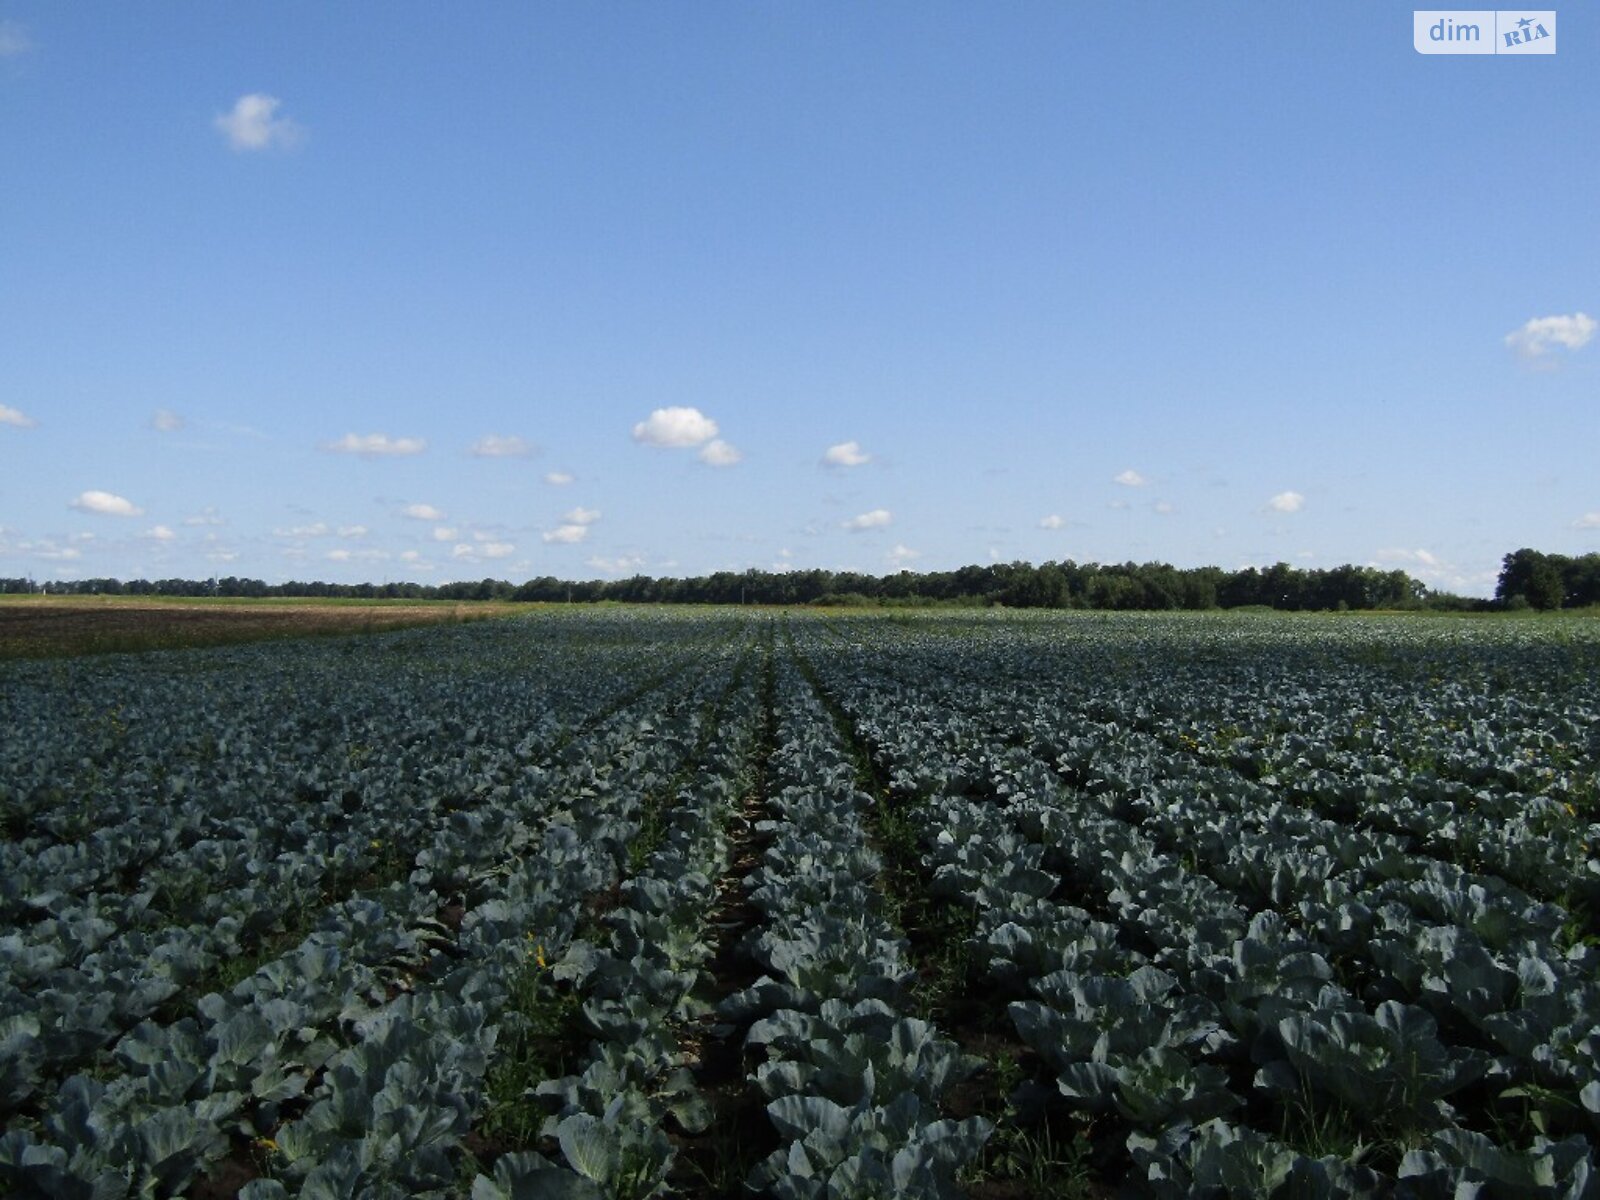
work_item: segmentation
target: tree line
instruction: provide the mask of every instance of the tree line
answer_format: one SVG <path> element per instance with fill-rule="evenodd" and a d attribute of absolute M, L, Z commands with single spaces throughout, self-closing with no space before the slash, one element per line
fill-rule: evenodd
<path fill-rule="evenodd" d="M 943 572 L 902 571 L 886 575 L 820 570 L 719 572 L 690 578 L 657 578 L 639 574 L 625 579 L 576 581 L 544 576 L 518 584 L 492 579 L 431 585 L 403 582 L 349 584 L 293 581 L 277 584 L 239 577 L 123 581 L 105 578 L 37 583 L 26 579 L 0 579 L 0 592 L 195 597 L 330 597 L 360 599 L 404 599 L 801 605 L 954 605 L 1121 610 L 1201 610 L 1255 606 L 1286 610 L 1362 610 L 1450 605 L 1460 599 L 1433 593 L 1403 571 L 1348 565 L 1325 569 L 1300 569 L 1281 562 L 1265 569 L 1177 568 L 1164 563 L 1082 564 L 1068 560 L 1038 564 L 1021 562 L 974 565 Z"/>
<path fill-rule="evenodd" d="M 1501 605 L 1512 608 L 1527 607 L 1542 610 L 1550 610 L 1600 604 L 1600 552 L 1572 557 L 1524 548 L 1505 555 L 1497 584 L 1496 599 Z"/>

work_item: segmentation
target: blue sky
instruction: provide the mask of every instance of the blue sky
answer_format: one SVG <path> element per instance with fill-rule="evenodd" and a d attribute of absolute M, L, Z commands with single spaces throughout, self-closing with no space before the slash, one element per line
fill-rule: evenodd
<path fill-rule="evenodd" d="M 883 571 L 1012 559 L 1401 566 L 1437 587 L 1484 595 L 1507 550 L 1600 551 L 1597 374 L 1600 34 L 1591 8 L 1560 9 L 1555 56 L 1419 56 L 1412 47 L 1412 9 L 1388 3 L 1090 4 L 125 4 L 0 0 L 0 575 L 371 580 L 691 573 L 783 565 Z"/>

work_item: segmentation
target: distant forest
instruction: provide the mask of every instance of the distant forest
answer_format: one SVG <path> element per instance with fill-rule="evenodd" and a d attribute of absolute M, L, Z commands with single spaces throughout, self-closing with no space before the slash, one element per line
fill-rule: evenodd
<path fill-rule="evenodd" d="M 35 581 L 0 578 L 0 593 L 105 594 L 168 596 L 284 597 L 720 604 L 886 606 L 954 605 L 1115 610 L 1202 610 L 1252 607 L 1306 611 L 1395 609 L 1558 608 L 1600 604 L 1600 553 L 1574 558 L 1523 549 L 1505 556 L 1494 600 L 1475 600 L 1430 590 L 1403 571 L 1348 565 L 1325 569 L 1299 569 L 1282 562 L 1264 569 L 1178 568 L 1162 563 L 1080 564 L 1072 561 L 975 565 L 945 572 L 899 572 L 882 576 L 822 570 L 720 572 L 692 578 L 656 578 L 640 575 L 614 580 L 569 581 L 546 576 L 519 583 L 490 579 L 431 585 L 408 582 L 350 584 L 294 581 L 278 584 L 234 576 L 206 579 Z"/>

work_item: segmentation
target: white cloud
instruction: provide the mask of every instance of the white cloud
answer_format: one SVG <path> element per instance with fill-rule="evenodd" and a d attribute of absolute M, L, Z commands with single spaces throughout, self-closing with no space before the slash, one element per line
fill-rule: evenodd
<path fill-rule="evenodd" d="M 455 540 L 459 536 L 459 532 L 456 528 L 450 527 L 438 526 L 432 532 L 432 536 L 434 540 L 443 542 Z"/>
<path fill-rule="evenodd" d="M 863 465 L 871 461 L 872 456 L 863 450 L 858 442 L 852 440 L 831 446 L 825 451 L 822 462 L 827 466 L 848 468 Z"/>
<path fill-rule="evenodd" d="M 1154 503 L 1153 509 L 1157 514 L 1166 515 L 1172 514 L 1175 510 L 1174 506 L 1168 501 L 1162 500 Z"/>
<path fill-rule="evenodd" d="M 328 526 L 324 523 L 319 521 L 311 524 L 278 529 L 274 529 L 274 536 L 297 539 L 319 537 L 327 535 L 330 531 Z"/>
<path fill-rule="evenodd" d="M 569 485 L 575 481 L 575 476 L 567 472 L 561 471 L 553 471 L 545 474 L 544 479 L 545 483 L 552 486 L 564 486 Z"/>
<path fill-rule="evenodd" d="M 358 524 L 356 525 L 350 525 L 340 526 L 337 531 L 338 536 L 342 538 L 360 538 L 366 536 L 369 531 L 367 527 Z"/>
<path fill-rule="evenodd" d="M 885 527 L 892 523 L 892 513 L 885 509 L 875 509 L 852 518 L 844 523 L 844 527 L 854 532 Z"/>
<path fill-rule="evenodd" d="M 8 425 L 19 428 L 32 428 L 38 425 L 36 421 L 19 410 L 0 403 L 0 425 Z"/>
<path fill-rule="evenodd" d="M 727 467 L 735 465 L 742 460 L 743 454 L 735 446 L 721 439 L 715 439 L 704 446 L 698 456 L 701 462 L 714 467 Z"/>
<path fill-rule="evenodd" d="M 889 562 L 896 566 L 904 566 L 910 562 L 922 556 L 920 551 L 915 550 L 903 544 L 897 543 L 886 555 Z"/>
<path fill-rule="evenodd" d="M 20 56 L 33 49 L 33 42 L 22 25 L 15 21 L 0 21 L 0 58 Z"/>
<path fill-rule="evenodd" d="M 1130 468 L 1123 471 L 1114 477 L 1113 482 L 1123 486 L 1134 487 L 1145 486 L 1149 481 L 1134 469 Z"/>
<path fill-rule="evenodd" d="M 1063 528 L 1066 523 L 1065 519 L 1059 515 L 1052 514 L 1044 517 L 1038 523 L 1040 528 L 1050 530 L 1057 530 Z"/>
<path fill-rule="evenodd" d="M 165 432 L 171 432 L 183 429 L 186 421 L 179 414 L 164 408 L 155 410 L 150 421 L 151 427 L 158 431 Z"/>
<path fill-rule="evenodd" d="M 278 98 L 262 93 L 251 93 L 240 97 L 230 112 L 217 115 L 213 121 L 214 127 L 223 133 L 234 151 L 257 151 L 275 147 L 287 149 L 299 144 L 303 137 L 302 128 L 289 118 L 276 116 L 281 103 Z"/>
<path fill-rule="evenodd" d="M 618 576 L 636 572 L 645 565 L 645 559 L 641 556 L 631 556 L 625 555 L 614 558 L 595 556 L 585 560 L 587 566 L 608 575 Z"/>
<path fill-rule="evenodd" d="M 418 438 L 394 438 L 382 433 L 362 435 L 349 433 L 337 441 L 323 444 L 323 449 L 333 452 L 354 454 L 366 457 L 401 456 L 421 453 L 426 447 L 425 439 Z"/>
<path fill-rule="evenodd" d="M 1593 338 L 1600 323 L 1582 312 L 1569 315 L 1560 315 L 1531 319 L 1522 327 L 1505 336 L 1504 343 L 1526 359 L 1540 358 L 1559 346 L 1571 351 L 1578 350 Z"/>
<path fill-rule="evenodd" d="M 490 542 L 482 544 L 478 547 L 478 552 L 487 558 L 496 559 L 509 557 L 514 553 L 516 548 L 514 544 L 502 542 Z"/>
<path fill-rule="evenodd" d="M 411 519 L 436 522 L 444 519 L 446 514 L 434 506 L 426 503 L 414 503 L 402 509 L 402 515 Z"/>
<path fill-rule="evenodd" d="M 423 562 L 422 555 L 417 550 L 405 550 L 399 556 L 400 560 L 409 564 L 417 564 Z"/>
<path fill-rule="evenodd" d="M 183 522 L 186 526 L 219 526 L 225 524 L 218 511 L 214 506 L 207 506 L 198 514 L 187 517 Z"/>
<path fill-rule="evenodd" d="M 82 512 L 123 517 L 132 517 L 142 515 L 144 511 L 125 498 L 105 491 L 91 490 L 82 492 L 69 506 Z"/>
<path fill-rule="evenodd" d="M 541 539 L 546 543 L 569 544 L 575 544 L 583 542 L 589 533 L 589 526 L 582 524 L 575 524 L 569 523 L 560 526 L 554 530 L 544 532 Z"/>
<path fill-rule="evenodd" d="M 1593 511 L 1584 514 L 1573 522 L 1573 528 L 1590 529 L 1600 528 L 1600 511 Z"/>
<path fill-rule="evenodd" d="M 714 439 L 719 432 L 716 422 L 707 417 L 696 408 L 675 406 L 654 410 L 646 420 L 635 425 L 632 432 L 633 440 L 660 447 L 676 448 L 696 446 Z"/>
<path fill-rule="evenodd" d="M 1291 514 L 1300 511 L 1303 507 L 1306 498 L 1301 494 L 1293 491 L 1285 491 L 1275 495 L 1268 500 L 1266 507 L 1278 513 Z"/>
<path fill-rule="evenodd" d="M 535 453 L 535 446 L 520 436 L 490 434 L 479 439 L 470 450 L 473 455 L 479 457 L 527 457 Z"/>
<path fill-rule="evenodd" d="M 330 550 L 324 556 L 329 560 L 339 562 L 346 562 L 350 560 L 352 556 L 352 552 L 347 549 L 342 548 Z"/>
<path fill-rule="evenodd" d="M 1442 565 L 1438 557 L 1425 549 L 1385 548 L 1377 551 L 1375 558 L 1379 563 L 1413 565 L 1428 567 L 1438 567 Z"/>
<path fill-rule="evenodd" d="M 169 526 L 159 524 L 146 531 L 144 536 L 150 539 L 163 542 L 175 540 L 176 534 Z"/>
<path fill-rule="evenodd" d="M 599 510 L 576 507 L 564 515 L 563 519 L 564 523 L 579 525 L 589 525 L 598 521 L 602 515 Z"/>

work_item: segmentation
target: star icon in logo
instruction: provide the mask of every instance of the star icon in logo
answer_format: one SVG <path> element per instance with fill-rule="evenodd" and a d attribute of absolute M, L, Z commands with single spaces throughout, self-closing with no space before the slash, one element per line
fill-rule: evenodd
<path fill-rule="evenodd" d="M 1531 18 L 1523 17 L 1517 23 L 1519 27 L 1525 31 L 1529 25 L 1534 24 Z"/>

